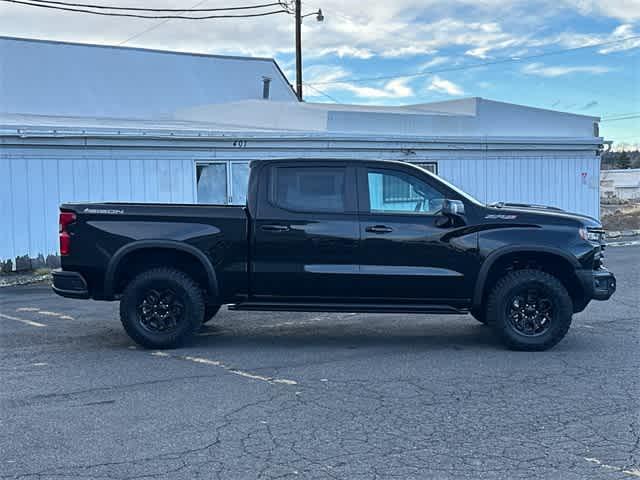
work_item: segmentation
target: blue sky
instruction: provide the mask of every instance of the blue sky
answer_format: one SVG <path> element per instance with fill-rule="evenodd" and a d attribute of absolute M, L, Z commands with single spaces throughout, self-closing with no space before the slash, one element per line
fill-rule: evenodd
<path fill-rule="evenodd" d="M 519 1 L 489 0 L 450 0 L 446 2 L 409 0 L 354 2 L 339 0 L 309 0 L 303 3 L 305 13 L 323 8 L 325 22 L 317 23 L 314 17 L 306 18 L 303 26 L 306 99 L 310 101 L 394 105 L 419 103 L 474 96 L 602 117 L 601 133 L 618 146 L 632 147 L 640 143 L 640 0 L 541 0 Z M 291 81 L 295 81 L 293 54 L 293 18 L 286 14 L 247 20 L 168 21 L 109 18 L 31 8 L 0 2 L 0 34 L 16 36 L 213 53 L 271 56 L 276 58 Z M 96 0 L 91 3 L 162 7 L 166 8 L 230 6 L 230 2 L 218 0 Z M 603 46 L 549 55 L 545 54 L 606 42 Z M 494 65 L 476 66 L 505 59 L 520 59 Z M 364 78 L 381 76 L 397 78 L 359 81 Z M 237 0 L 232 5 L 246 5 L 252 2 Z"/>

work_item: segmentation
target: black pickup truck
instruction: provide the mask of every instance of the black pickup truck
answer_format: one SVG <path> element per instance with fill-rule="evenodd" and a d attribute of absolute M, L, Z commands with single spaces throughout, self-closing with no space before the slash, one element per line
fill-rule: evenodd
<path fill-rule="evenodd" d="M 440 178 L 416 166 L 400 162 L 341 160 L 273 160 L 252 162 L 246 207 L 238 206 L 115 203 L 63 204 L 60 209 L 60 249 L 63 268 L 53 273 L 53 291 L 65 297 L 120 301 L 120 316 L 126 332 L 138 343 L 149 348 L 175 347 L 185 342 L 225 304 L 232 310 L 469 314 L 491 327 L 507 347 L 522 350 L 544 350 L 558 343 L 569 330 L 573 313 L 582 311 L 592 299 L 608 300 L 616 289 L 615 277 L 603 265 L 604 233 L 598 220 L 549 207 L 502 203 L 485 205 Z"/>

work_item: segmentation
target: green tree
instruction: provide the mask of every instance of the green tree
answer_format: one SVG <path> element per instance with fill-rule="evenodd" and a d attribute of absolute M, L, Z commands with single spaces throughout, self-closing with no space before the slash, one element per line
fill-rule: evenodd
<path fill-rule="evenodd" d="M 631 166 L 631 160 L 629 154 L 625 151 L 623 150 L 617 158 L 616 167 L 620 169 L 629 169 Z"/>

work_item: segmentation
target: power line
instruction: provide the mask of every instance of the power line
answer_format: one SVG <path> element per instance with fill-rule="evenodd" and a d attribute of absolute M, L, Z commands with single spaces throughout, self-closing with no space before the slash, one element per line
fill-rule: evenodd
<path fill-rule="evenodd" d="M 600 115 L 605 119 L 609 119 L 614 117 L 618 117 L 632 115 L 640 114 L 640 112 L 630 112 L 626 113 L 604 113 Z"/>
<path fill-rule="evenodd" d="M 603 119 L 602 118 L 601 122 L 605 122 L 622 121 L 636 119 L 640 118 L 640 115 L 631 115 L 631 116 L 615 118 Z"/>
<path fill-rule="evenodd" d="M 616 40 L 587 45 L 525 56 L 504 58 L 492 61 L 478 63 L 469 65 L 437 69 L 419 72 L 412 72 L 404 74 L 357 78 L 328 81 L 309 82 L 308 85 L 320 85 L 339 84 L 347 82 L 354 83 L 382 80 L 389 80 L 401 78 L 408 78 L 425 76 L 440 73 L 458 71 L 494 65 L 518 62 L 577 51 L 606 46 L 636 39 L 640 39 L 640 35 L 636 35 Z"/>
<path fill-rule="evenodd" d="M 135 34 L 129 37 L 117 45 L 121 46 L 125 44 L 150 32 L 171 21 L 171 19 L 164 19 L 159 22 L 154 24 Z M 192 6 L 190 10 L 195 9 L 209 0 L 200 0 Z M 183 13 L 187 11 L 186 9 Z"/>
<path fill-rule="evenodd" d="M 640 112 L 630 112 L 628 113 L 612 114 L 608 116 L 603 116 L 602 120 L 614 120 L 620 118 L 625 118 L 631 116 L 635 116 L 640 115 Z"/>
<path fill-rule="evenodd" d="M 94 9 L 99 9 L 127 11 L 160 12 L 178 12 L 182 13 L 187 11 L 192 12 L 203 12 L 226 11 L 244 10 L 257 9 L 280 5 L 282 7 L 282 2 L 276 2 L 254 5 L 230 7 L 208 8 L 199 9 L 195 8 L 186 9 L 171 9 L 135 7 L 127 7 L 103 5 L 67 2 L 51 0 L 27 0 L 32 3 L 58 5 L 74 7 L 82 7 Z"/>
<path fill-rule="evenodd" d="M 288 12 L 288 13 L 293 14 L 295 13 L 292 6 L 286 1 L 284 0 L 279 0 L 278 3 L 281 7 L 282 8 Z"/>
<path fill-rule="evenodd" d="M 128 13 L 103 12 L 83 9 L 33 3 L 21 0 L 0 0 L 5 2 L 49 9 L 90 14 L 104 16 L 123 17 L 147 19 L 173 19 L 196 20 L 234 18 L 241 18 L 258 17 L 278 14 L 283 13 L 289 13 L 285 10 L 276 10 L 258 13 L 219 15 L 195 16 L 171 15 L 157 15 L 153 16 Z"/>
<path fill-rule="evenodd" d="M 329 99 L 338 104 L 342 103 L 335 98 L 323 91 L 317 88 L 310 84 L 306 83 L 304 83 L 304 85 L 310 88 L 319 94 Z"/>

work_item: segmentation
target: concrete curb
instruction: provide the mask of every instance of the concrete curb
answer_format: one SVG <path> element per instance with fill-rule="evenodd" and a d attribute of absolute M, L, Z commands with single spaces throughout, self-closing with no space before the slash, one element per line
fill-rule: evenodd
<path fill-rule="evenodd" d="M 18 275 L 14 276 L 0 277 L 0 288 L 7 287 L 22 285 L 27 285 L 51 280 L 51 274 L 46 274 L 40 275 Z"/>
<path fill-rule="evenodd" d="M 640 234 L 640 229 L 634 229 L 634 230 L 612 231 L 607 231 L 605 234 L 607 239 L 608 238 L 632 237 L 639 236 Z"/>
<path fill-rule="evenodd" d="M 640 245 L 640 240 L 631 240 L 627 241 L 608 242 L 606 247 L 618 247 L 633 246 Z"/>

